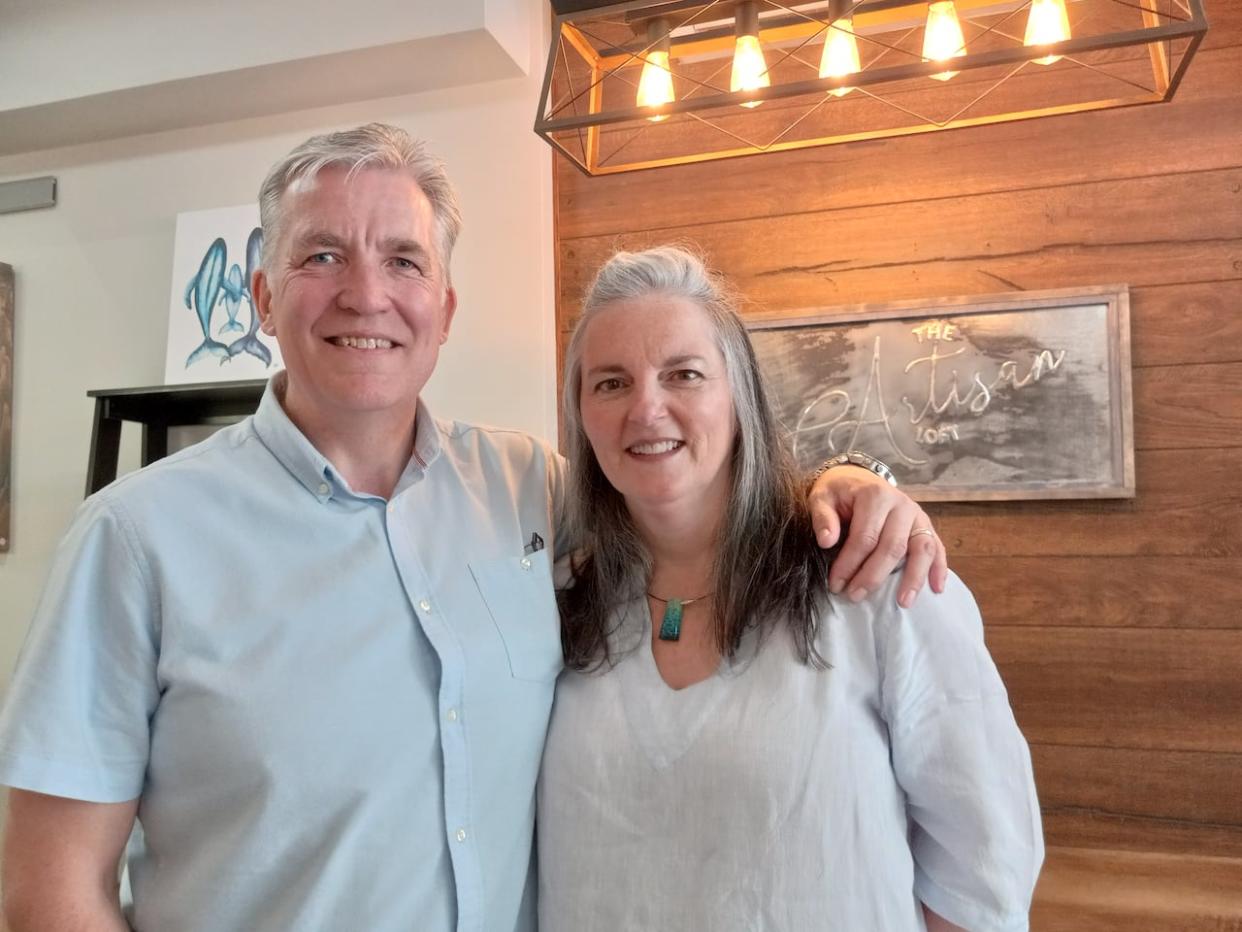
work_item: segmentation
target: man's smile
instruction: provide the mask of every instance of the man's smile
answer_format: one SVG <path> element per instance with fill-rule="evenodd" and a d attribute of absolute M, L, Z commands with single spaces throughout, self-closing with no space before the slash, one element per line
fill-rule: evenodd
<path fill-rule="evenodd" d="M 328 341 L 334 345 L 341 347 L 363 350 L 390 349 L 397 345 L 393 341 L 386 338 L 344 335 L 329 338 Z"/>

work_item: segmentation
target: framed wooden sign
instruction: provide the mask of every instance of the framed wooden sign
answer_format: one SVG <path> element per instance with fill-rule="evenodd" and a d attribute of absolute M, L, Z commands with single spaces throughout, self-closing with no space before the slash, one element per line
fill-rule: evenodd
<path fill-rule="evenodd" d="M 12 266 L 0 263 L 0 553 L 9 551 L 11 539 L 12 433 L 13 413 L 14 307 L 14 277 Z"/>
<path fill-rule="evenodd" d="M 1135 489 L 1129 339 L 1129 294 L 1126 285 L 806 310 L 793 317 L 748 323 L 757 353 L 801 466 L 808 468 L 837 453 L 858 449 L 889 463 L 905 491 L 922 501 L 1133 497 Z"/>

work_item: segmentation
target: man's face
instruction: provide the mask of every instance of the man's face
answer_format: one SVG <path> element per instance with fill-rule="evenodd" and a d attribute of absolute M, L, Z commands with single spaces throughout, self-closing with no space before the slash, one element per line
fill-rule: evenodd
<path fill-rule="evenodd" d="M 283 195 L 284 217 L 272 267 L 256 272 L 252 285 L 265 332 L 276 336 L 287 371 L 286 410 L 304 430 L 362 427 L 360 420 L 392 421 L 401 430 L 412 424 L 417 397 L 434 368 L 440 346 L 447 337 L 456 303 L 438 252 L 433 211 L 425 195 L 406 171 L 366 167 L 347 179 L 347 169 L 331 165 L 307 183 L 296 184 Z"/>

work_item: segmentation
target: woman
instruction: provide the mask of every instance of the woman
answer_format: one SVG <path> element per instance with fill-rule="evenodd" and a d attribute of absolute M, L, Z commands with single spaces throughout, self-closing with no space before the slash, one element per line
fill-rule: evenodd
<path fill-rule="evenodd" d="M 838 930 L 878 932 L 928 928 L 1023 929 L 1043 850 L 1028 751 L 983 641 L 980 617 L 967 589 L 954 577 L 944 595 L 923 597 L 909 611 L 895 605 L 896 577 L 857 605 L 826 591 L 827 557 L 814 545 L 803 497 L 766 396 L 749 340 L 721 283 L 685 250 L 668 247 L 612 257 L 597 274 L 567 354 L 564 410 L 580 539 L 588 542 L 561 597 L 567 669 L 558 686 L 538 796 L 541 932 L 644 930 Z"/>

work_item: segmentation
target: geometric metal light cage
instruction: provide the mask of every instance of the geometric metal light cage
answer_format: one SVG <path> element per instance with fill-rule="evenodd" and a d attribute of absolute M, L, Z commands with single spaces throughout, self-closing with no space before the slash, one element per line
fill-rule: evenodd
<path fill-rule="evenodd" d="M 826 0 L 788 4 L 773 0 L 633 0 L 605 3 L 582 0 L 551 0 L 556 15 L 535 130 L 587 174 L 595 175 L 1170 100 L 1208 27 L 1202 0 L 943 0 L 933 3 L 904 0 Z M 763 54 L 758 74 L 739 87 L 734 64 L 739 35 L 753 33 Z M 956 14 L 958 37 L 934 50 L 924 45 L 941 24 L 928 25 L 929 14 Z M 856 47 L 856 60 L 834 70 L 825 64 L 825 45 Z M 1068 27 L 1067 37 L 1034 44 L 1049 33 L 1030 32 L 1039 17 Z"/>

